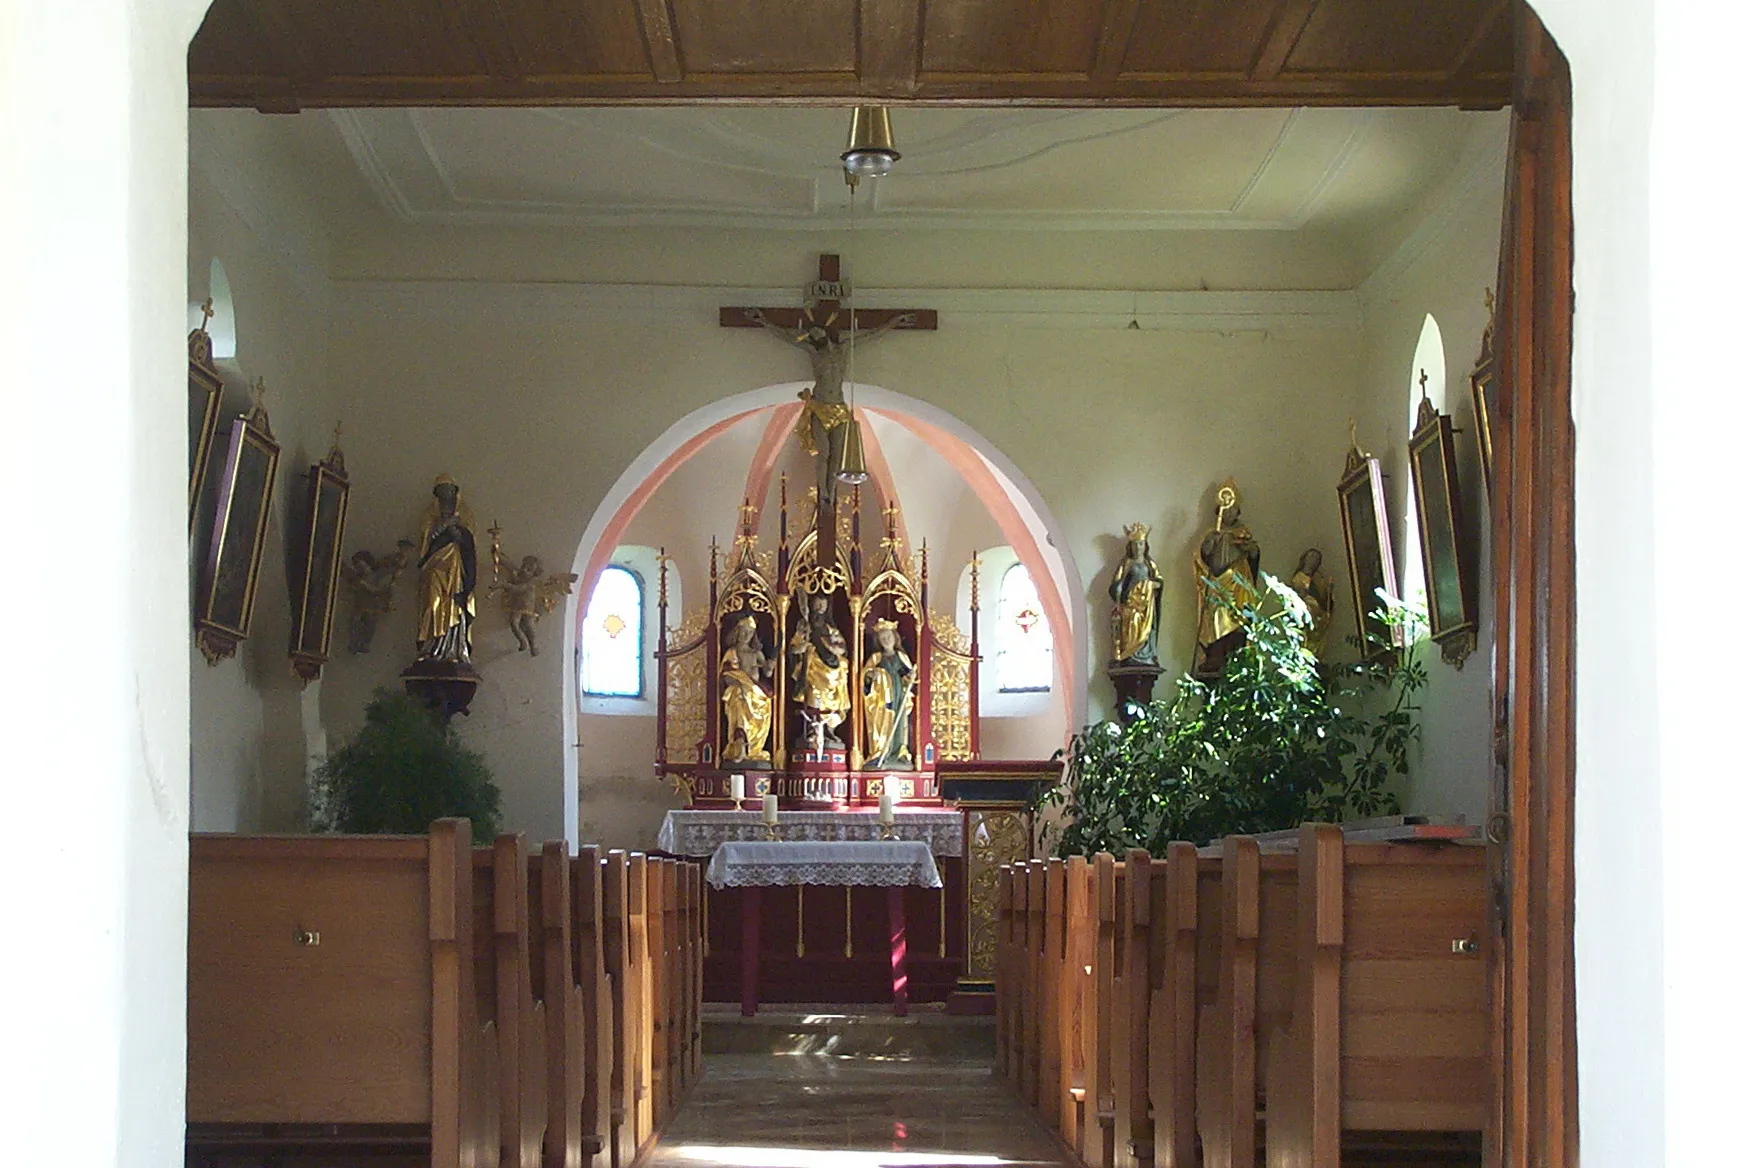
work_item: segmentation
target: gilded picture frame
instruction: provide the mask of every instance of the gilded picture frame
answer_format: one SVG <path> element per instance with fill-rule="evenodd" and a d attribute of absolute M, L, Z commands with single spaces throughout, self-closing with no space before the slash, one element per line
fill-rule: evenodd
<path fill-rule="evenodd" d="M 1488 491 L 1493 480 L 1494 452 L 1492 412 L 1495 393 L 1495 359 L 1494 336 L 1496 320 L 1496 305 L 1494 297 L 1489 287 L 1484 295 L 1489 318 L 1482 337 L 1481 351 L 1469 375 L 1475 424 L 1475 432 L 1484 487 Z"/>
<path fill-rule="evenodd" d="M 1364 660 L 1383 660 L 1397 648 L 1389 640 L 1390 629 L 1373 617 L 1384 606 L 1380 593 L 1397 597 L 1398 588 L 1392 548 L 1385 491 L 1380 461 L 1358 448 L 1354 441 L 1337 488 L 1351 596 L 1354 608 L 1358 638 Z"/>
<path fill-rule="evenodd" d="M 341 448 L 334 445 L 327 458 L 309 468 L 307 493 L 300 525 L 291 544 L 295 557 L 289 597 L 292 609 L 290 656 L 293 670 L 304 685 L 318 678 L 329 655 L 350 488 Z"/>
<path fill-rule="evenodd" d="M 1419 404 L 1418 417 L 1408 449 L 1417 514 L 1431 636 L 1447 662 L 1460 669 L 1477 644 L 1476 569 L 1472 546 L 1466 537 L 1454 434 L 1450 415 L 1440 414 L 1426 396 Z"/>
<path fill-rule="evenodd" d="M 200 575 L 195 607 L 196 641 L 211 666 L 233 655 L 249 632 L 260 573 L 266 531 L 280 451 L 261 400 L 260 382 L 258 401 L 249 414 L 237 418 L 231 427 L 222 474 L 218 481 L 212 533 Z"/>
<path fill-rule="evenodd" d="M 205 326 L 192 331 L 188 338 L 188 435 L 189 439 L 188 522 L 190 539 L 194 539 L 220 414 L 223 388 L 222 378 L 213 361 L 212 340 L 206 331 Z"/>

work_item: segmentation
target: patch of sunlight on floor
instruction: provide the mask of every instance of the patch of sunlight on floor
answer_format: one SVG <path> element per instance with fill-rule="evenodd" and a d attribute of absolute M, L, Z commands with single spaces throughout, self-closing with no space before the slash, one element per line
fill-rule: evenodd
<path fill-rule="evenodd" d="M 1045 1161 L 1023 1161 L 992 1156 L 927 1151 L 913 1152 L 840 1150 L 742 1146 L 686 1145 L 666 1150 L 668 1159 L 734 1168 L 999 1168 L 1049 1163 Z"/>

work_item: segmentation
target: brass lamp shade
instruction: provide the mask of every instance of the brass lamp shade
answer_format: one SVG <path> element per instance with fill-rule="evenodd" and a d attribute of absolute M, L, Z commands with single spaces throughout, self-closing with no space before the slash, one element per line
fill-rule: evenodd
<path fill-rule="evenodd" d="M 830 456 L 833 475 L 838 481 L 852 485 L 863 483 L 868 477 L 865 464 L 865 457 L 859 421 L 852 420 L 835 427 L 830 436 Z"/>
<path fill-rule="evenodd" d="M 901 156 L 894 144 L 888 108 L 881 106 L 861 106 L 853 110 L 848 147 L 841 156 L 846 170 L 853 177 L 881 177 L 888 173 Z"/>

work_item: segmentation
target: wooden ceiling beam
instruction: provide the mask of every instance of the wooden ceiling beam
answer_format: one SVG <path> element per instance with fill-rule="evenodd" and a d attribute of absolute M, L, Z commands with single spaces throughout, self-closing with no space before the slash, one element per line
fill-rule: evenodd
<path fill-rule="evenodd" d="M 280 83 L 269 88 L 255 87 L 248 103 L 264 113 L 298 113 L 301 107 L 301 92 L 312 87 L 317 75 L 317 68 L 295 32 L 295 27 L 279 0 L 260 0 L 243 8 L 249 26 L 262 46 L 265 56 L 277 69 Z"/>
<path fill-rule="evenodd" d="M 635 0 L 638 20 L 646 42 L 654 81 L 663 85 L 674 85 L 684 80 L 683 62 L 677 41 L 674 18 L 669 0 Z"/>
<path fill-rule="evenodd" d="M 922 0 L 861 0 L 858 12 L 858 75 L 863 93 L 887 97 L 908 97 L 917 86 L 922 35 Z"/>
<path fill-rule="evenodd" d="M 1105 9 L 1101 31 L 1098 38 L 1095 59 L 1091 77 L 1096 84 L 1106 84 L 1116 81 L 1122 70 L 1134 29 L 1140 0 L 1110 0 Z"/>
<path fill-rule="evenodd" d="M 1472 61 L 1485 43 L 1500 27 L 1509 25 L 1512 19 L 1508 0 L 1494 0 L 1487 7 L 1478 24 L 1458 54 L 1451 69 L 1451 79 L 1460 80 L 1465 75 Z"/>
<path fill-rule="evenodd" d="M 1318 5 L 1320 0 L 1285 0 L 1283 8 L 1271 26 L 1250 70 L 1250 77 L 1256 81 L 1272 81 L 1281 74 L 1302 34 Z"/>

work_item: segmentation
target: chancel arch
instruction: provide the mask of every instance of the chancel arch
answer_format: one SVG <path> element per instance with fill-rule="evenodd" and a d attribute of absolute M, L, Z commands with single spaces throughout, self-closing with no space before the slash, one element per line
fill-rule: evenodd
<path fill-rule="evenodd" d="M 999 727 L 998 749 L 1030 739 L 1039 758 L 1065 741 L 1085 697 L 1076 684 L 1079 623 L 1070 618 L 1071 567 L 1053 517 L 1005 455 L 941 409 L 876 386 L 858 386 L 870 478 L 862 487 L 860 521 L 871 576 L 886 523 L 908 569 L 928 549 L 930 605 L 945 628 L 966 639 L 973 631 L 967 565 L 974 553 L 1001 546 L 1029 578 L 1042 603 L 1052 654 L 1051 684 L 1031 696 L 1030 725 Z M 578 545 L 575 562 L 582 579 L 567 627 L 566 661 L 578 659 L 585 611 L 599 576 L 634 544 L 664 553 L 665 571 L 647 580 L 650 610 L 660 601 L 673 638 L 702 624 L 711 553 L 725 573 L 742 523 L 741 506 L 749 501 L 759 548 L 774 566 L 785 488 L 791 528 L 798 529 L 808 506 L 812 464 L 795 437 L 800 383 L 782 383 L 730 397 L 691 413 L 652 442 L 599 504 Z M 580 801 L 584 829 L 599 839 L 642 846 L 672 792 L 650 780 L 658 750 L 653 718 L 616 718 L 601 699 L 582 699 L 578 674 L 566 678 L 566 793 Z M 991 641 L 993 613 L 978 613 L 979 653 Z M 671 721 L 674 736 L 698 732 L 677 720 Z M 645 740 L 629 723 L 649 726 Z M 983 709 L 979 719 L 1007 712 Z"/>

